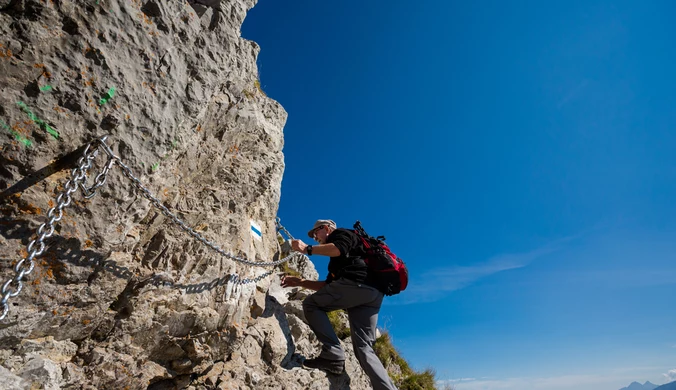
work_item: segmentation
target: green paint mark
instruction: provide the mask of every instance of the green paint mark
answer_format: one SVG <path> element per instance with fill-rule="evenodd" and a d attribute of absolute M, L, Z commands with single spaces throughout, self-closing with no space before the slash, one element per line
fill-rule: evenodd
<path fill-rule="evenodd" d="M 20 134 L 14 130 L 10 128 L 7 124 L 0 120 L 0 126 L 1 126 L 7 130 L 8 132 L 14 136 L 16 140 L 24 144 L 25 147 L 30 147 L 32 146 L 32 142 L 28 139 L 24 137 Z"/>
<path fill-rule="evenodd" d="M 53 87 L 49 85 L 45 85 L 45 86 L 40 87 L 40 90 L 44 92 L 50 91 L 52 88 Z"/>
<path fill-rule="evenodd" d="M 114 96 L 115 92 L 115 88 L 113 87 L 111 87 L 102 97 L 99 101 L 99 104 L 102 105 L 106 103 Z"/>
<path fill-rule="evenodd" d="M 151 166 L 151 169 L 153 172 L 157 170 L 160 164 L 159 162 L 156 163 Z"/>
<path fill-rule="evenodd" d="M 27 115 L 27 116 L 42 128 L 50 134 L 57 139 L 59 138 L 59 133 L 52 128 L 48 124 L 37 117 L 28 107 L 25 103 L 20 101 L 16 103 Z"/>

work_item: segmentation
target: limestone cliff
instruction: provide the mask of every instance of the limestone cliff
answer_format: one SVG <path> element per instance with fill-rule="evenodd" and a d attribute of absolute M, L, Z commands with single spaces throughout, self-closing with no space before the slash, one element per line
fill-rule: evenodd
<path fill-rule="evenodd" d="M 14 276 L 14 265 L 27 255 L 26 247 L 61 191 L 86 143 L 108 134 L 107 144 L 160 201 L 193 228 L 231 254 L 254 261 L 269 261 L 280 257 L 275 225 L 283 168 L 283 127 L 287 116 L 283 108 L 260 91 L 255 60 L 260 47 L 240 36 L 240 27 L 254 0 L 209 1 L 147 0 L 0 0 L 0 191 L 0 276 L 3 283 Z M 78 190 L 69 205 L 19 294 L 8 300 L 9 315 L 0 323 L 0 383 L 8 388 L 83 389 L 328 389 L 367 389 L 369 383 L 350 352 L 346 375 L 334 377 L 300 368 L 301 359 L 314 355 L 319 346 L 303 320 L 300 301 L 306 292 L 280 288 L 277 273 L 232 292 L 231 275 L 252 279 L 271 269 L 241 264 L 216 253 L 182 231 L 137 191 L 115 164 L 93 198 L 85 200 Z M 295 258 L 291 267 L 312 278 L 317 272 L 305 258 Z M 101 152 L 89 172 L 88 187 L 106 162 Z"/>

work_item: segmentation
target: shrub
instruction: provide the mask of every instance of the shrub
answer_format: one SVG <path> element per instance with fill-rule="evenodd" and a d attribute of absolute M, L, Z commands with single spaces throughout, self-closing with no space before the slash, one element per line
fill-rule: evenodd
<path fill-rule="evenodd" d="M 284 262 L 279 265 L 279 267 L 280 271 L 287 275 L 292 276 L 300 277 L 301 275 L 298 271 L 292 268 L 288 265 L 288 262 Z M 282 248 L 285 242 L 285 240 L 282 235 L 278 232 L 277 235 L 277 239 L 279 246 L 280 244 L 280 249 Z M 289 253 L 284 251 L 280 251 L 280 256 L 284 257 L 288 255 Z"/>
<path fill-rule="evenodd" d="M 373 346 L 374 351 L 385 367 L 388 368 L 392 363 L 398 366 L 401 372 L 402 376 L 408 376 L 413 373 L 408 364 L 400 355 L 399 353 L 392 344 L 390 336 L 387 332 L 383 332 L 380 337 L 377 338 Z M 391 378 L 395 381 L 400 378 Z"/>
<path fill-rule="evenodd" d="M 264 96 L 267 96 L 264 91 L 262 91 L 260 82 L 259 80 L 255 80 L 254 83 L 255 88 Z"/>
<path fill-rule="evenodd" d="M 373 347 L 374 351 L 385 367 L 396 386 L 401 390 L 436 390 L 435 377 L 435 373 L 433 369 L 428 369 L 422 372 L 417 372 L 412 369 L 406 360 L 402 358 L 400 354 L 392 344 L 390 335 L 385 331 L 376 340 Z"/>
<path fill-rule="evenodd" d="M 435 379 L 435 371 L 431 369 L 427 369 L 422 372 L 415 372 L 411 375 L 403 379 L 402 383 L 399 386 L 399 390 L 436 390 Z"/>
<path fill-rule="evenodd" d="M 287 262 L 286 262 L 279 264 L 279 269 L 286 275 L 299 277 L 302 275 L 298 271 L 290 267 Z"/>

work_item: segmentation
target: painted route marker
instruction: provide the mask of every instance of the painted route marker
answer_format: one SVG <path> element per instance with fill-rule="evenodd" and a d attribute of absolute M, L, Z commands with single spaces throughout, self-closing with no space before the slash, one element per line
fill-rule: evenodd
<path fill-rule="evenodd" d="M 106 93 L 99 101 L 99 104 L 102 105 L 106 103 L 114 96 L 115 92 L 115 87 L 111 87 Z"/>
<path fill-rule="evenodd" d="M 26 104 L 21 101 L 17 102 L 17 104 L 26 114 L 29 118 L 35 122 L 38 126 L 42 128 L 50 134 L 57 139 L 59 138 L 59 133 L 55 130 L 50 127 L 47 123 L 40 119 L 30 110 Z"/>
<path fill-rule="evenodd" d="M 10 128 L 7 124 L 0 120 L 0 126 L 7 130 L 8 132 L 14 136 L 16 140 L 24 144 L 24 146 L 28 147 L 32 146 L 32 142 L 28 139 L 24 137 L 20 134 L 14 130 Z"/>
<path fill-rule="evenodd" d="M 262 230 L 259 224 L 252 220 L 250 220 L 251 232 L 253 238 L 259 241 L 262 241 Z"/>

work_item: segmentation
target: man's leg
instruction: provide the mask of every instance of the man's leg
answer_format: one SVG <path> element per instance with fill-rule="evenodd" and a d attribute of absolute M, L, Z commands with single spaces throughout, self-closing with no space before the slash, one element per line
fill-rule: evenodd
<path fill-rule="evenodd" d="M 322 350 L 319 357 L 331 360 L 345 360 L 344 352 L 332 326 L 328 317 L 326 309 L 324 305 L 332 298 L 326 296 L 326 293 L 320 290 L 306 298 L 303 302 L 303 311 L 310 327 L 322 345 Z"/>
<path fill-rule="evenodd" d="M 318 291 L 306 298 L 303 302 L 303 308 L 306 319 L 310 327 L 322 344 L 322 351 L 319 357 L 329 360 L 345 360 L 345 356 L 339 340 L 328 318 L 327 312 L 340 309 L 347 309 L 370 302 L 377 298 L 380 293 L 376 290 L 358 283 L 342 279 L 340 279 L 327 285 Z"/>
<path fill-rule="evenodd" d="M 374 390 L 397 390 L 389 377 L 387 371 L 375 353 L 372 347 L 376 337 L 376 330 L 378 314 L 382 303 L 383 295 L 379 292 L 379 297 L 372 302 L 365 305 L 355 307 L 348 309 L 348 313 L 350 321 L 351 336 L 355 354 L 361 366 L 369 378 Z"/>

